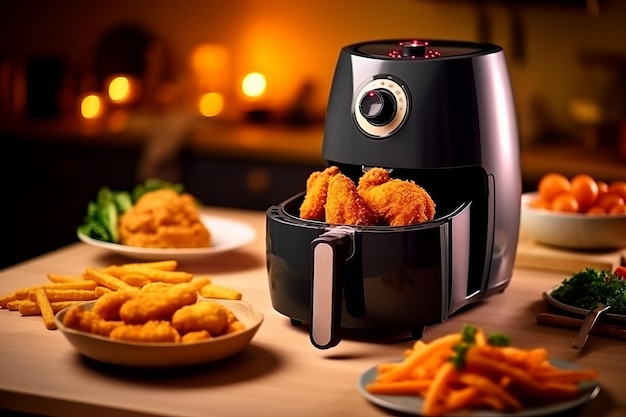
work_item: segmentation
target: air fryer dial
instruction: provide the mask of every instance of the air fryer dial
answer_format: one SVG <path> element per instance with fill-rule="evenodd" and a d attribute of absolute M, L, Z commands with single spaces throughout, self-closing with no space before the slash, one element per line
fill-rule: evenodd
<path fill-rule="evenodd" d="M 409 100 L 406 91 L 400 83 L 388 76 L 380 76 L 364 84 L 360 89 L 355 96 L 353 112 L 356 123 L 363 132 L 372 137 L 379 138 L 384 138 L 393 134 L 404 122 L 408 116 L 409 108 Z"/>

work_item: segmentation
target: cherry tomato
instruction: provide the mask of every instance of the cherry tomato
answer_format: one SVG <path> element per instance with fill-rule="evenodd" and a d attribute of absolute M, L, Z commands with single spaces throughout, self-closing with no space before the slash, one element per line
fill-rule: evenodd
<path fill-rule="evenodd" d="M 548 173 L 543 176 L 539 181 L 538 188 L 539 196 L 543 199 L 547 201 L 552 201 L 556 196 L 560 194 L 569 192 L 571 188 L 571 184 L 568 178 L 561 174 L 555 173 Z"/>
<path fill-rule="evenodd" d="M 530 202 L 530 207 L 538 209 L 545 209 L 549 210 L 550 208 L 550 202 L 545 200 L 542 197 L 538 197 L 536 198 Z"/>
<path fill-rule="evenodd" d="M 618 266 L 613 273 L 615 275 L 621 279 L 624 280 L 626 280 L 626 266 Z"/>
<path fill-rule="evenodd" d="M 609 184 L 609 188 L 608 191 L 609 193 L 618 195 L 625 200 L 626 200 L 626 181 L 614 181 Z"/>
<path fill-rule="evenodd" d="M 603 181 L 599 180 L 597 180 L 596 183 L 598 187 L 598 194 L 597 198 L 599 198 L 604 195 L 608 193 L 609 189 L 609 184 Z"/>
<path fill-rule="evenodd" d="M 623 204 L 625 203 L 624 199 L 618 195 L 610 193 L 608 193 L 598 199 L 597 204 L 598 205 L 604 208 L 607 213 L 610 212 L 611 208 L 616 205 Z"/>
<path fill-rule="evenodd" d="M 609 211 L 609 214 L 626 214 L 626 205 L 624 204 L 618 204 L 620 203 L 613 205 Z"/>
<path fill-rule="evenodd" d="M 574 212 L 574 213 L 579 211 L 579 203 L 573 195 L 569 193 L 562 193 L 553 198 L 551 205 L 551 210 L 561 212 Z"/>
<path fill-rule="evenodd" d="M 603 215 L 607 213 L 606 211 L 603 207 L 598 205 L 594 205 L 587 210 L 586 213 L 592 215 Z"/>
<path fill-rule="evenodd" d="M 599 192 L 598 186 L 594 178 L 586 174 L 578 174 L 571 179 L 571 188 L 570 193 L 575 197 L 579 204 L 579 208 L 582 213 L 594 204 Z"/>

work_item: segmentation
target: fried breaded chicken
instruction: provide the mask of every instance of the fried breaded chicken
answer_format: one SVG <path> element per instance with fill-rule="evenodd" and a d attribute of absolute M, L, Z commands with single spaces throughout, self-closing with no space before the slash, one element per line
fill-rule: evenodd
<path fill-rule="evenodd" d="M 173 248 L 183 248 L 206 247 L 210 246 L 212 241 L 211 233 L 201 221 L 197 202 L 191 194 L 187 193 L 179 194 L 168 187 L 143 194 L 136 203 L 121 216 L 119 220 L 120 242 L 126 245 L 144 247 Z"/>
<path fill-rule="evenodd" d="M 325 217 L 324 206 L 326 204 L 328 184 L 331 177 L 339 173 L 339 168 L 335 166 L 329 166 L 325 170 L 313 172 L 308 178 L 306 184 L 306 191 L 303 202 L 300 207 L 300 216 L 302 219 L 315 220 L 319 220 L 323 221 Z"/>
<path fill-rule="evenodd" d="M 179 334 L 169 321 L 159 321 L 155 320 L 139 325 L 123 325 L 116 328 L 110 333 L 109 338 L 116 340 L 121 340 L 141 342 L 181 342 L 181 337 Z"/>
<path fill-rule="evenodd" d="M 218 336 L 223 334 L 229 323 L 229 315 L 225 306 L 213 301 L 202 301 L 181 308 L 175 312 L 171 320 L 172 324 L 178 331 L 182 335 L 191 332 L 205 330 L 213 336 Z"/>
<path fill-rule="evenodd" d="M 364 226 L 376 224 L 376 217 L 373 212 L 369 209 L 357 191 L 357 187 L 351 179 L 344 174 L 338 173 L 330 178 L 329 182 L 325 207 L 325 214 L 326 222 L 333 224 L 359 225 Z"/>
<path fill-rule="evenodd" d="M 391 226 L 402 226 L 416 224 L 432 220 L 435 213 L 435 204 L 431 197 L 423 188 L 411 181 L 392 179 L 387 171 L 382 168 L 372 168 L 360 178 L 357 190 L 367 205 L 378 217 Z"/>
<path fill-rule="evenodd" d="M 63 323 L 66 327 L 103 336 L 109 336 L 112 331 L 118 327 L 122 326 L 124 322 L 118 321 L 109 321 L 105 320 L 92 310 L 83 310 L 80 305 L 77 305 L 68 310 L 63 319 Z"/>
<path fill-rule="evenodd" d="M 155 320 L 170 320 L 175 311 L 184 306 L 192 304 L 197 301 L 197 289 L 192 283 L 185 283 L 183 284 L 177 284 L 167 291 L 159 291 L 141 292 L 131 299 L 125 302 L 121 307 L 119 312 L 122 320 L 127 324 L 141 324 Z"/>
<path fill-rule="evenodd" d="M 101 296 L 95 303 L 92 311 L 105 320 L 115 320 L 120 321 L 121 319 L 119 311 L 123 304 L 135 296 L 138 292 L 126 291 L 112 291 Z"/>

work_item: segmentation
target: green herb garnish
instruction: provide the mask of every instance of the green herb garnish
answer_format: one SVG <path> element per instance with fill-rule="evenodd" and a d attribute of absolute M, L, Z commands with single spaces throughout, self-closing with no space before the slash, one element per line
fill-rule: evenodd
<path fill-rule="evenodd" d="M 473 325 L 465 324 L 461 331 L 462 338 L 460 343 L 456 344 L 453 349 L 455 353 L 449 359 L 454 365 L 457 370 L 461 370 L 465 365 L 465 357 L 468 350 L 476 344 L 476 334 L 479 328 Z M 510 337 L 498 332 L 487 334 L 486 338 L 487 344 L 494 346 L 509 346 L 511 341 Z"/>
<path fill-rule="evenodd" d="M 597 307 L 598 303 L 603 303 L 611 306 L 610 313 L 626 315 L 626 281 L 606 270 L 599 270 L 591 268 L 587 268 L 583 270 L 575 273 L 561 282 L 561 284 L 553 290 L 551 294 L 553 298 L 565 304 L 584 309 L 591 310 Z"/>

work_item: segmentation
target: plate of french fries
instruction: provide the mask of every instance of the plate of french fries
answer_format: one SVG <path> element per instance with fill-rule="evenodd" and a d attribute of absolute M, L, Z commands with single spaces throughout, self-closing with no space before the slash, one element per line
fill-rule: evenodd
<path fill-rule="evenodd" d="M 364 372 L 358 382 L 358 390 L 366 399 L 379 406 L 392 410 L 419 416 L 465 416 L 498 417 L 510 416 L 523 417 L 550 415 L 574 408 L 596 397 L 599 392 L 597 380 L 597 371 L 583 368 L 574 363 L 549 358 L 544 348 L 524 349 L 510 346 L 510 340 L 501 334 L 488 335 L 480 328 L 467 325 L 460 332 L 445 335 L 428 342 L 419 340 L 399 358 L 375 365 Z"/>
<path fill-rule="evenodd" d="M 165 259 L 190 260 L 196 259 L 211 255 L 219 254 L 241 248 L 254 240 L 256 233 L 250 225 L 239 221 L 221 217 L 206 215 L 201 215 L 200 219 L 210 232 L 211 236 L 211 246 L 204 247 L 182 248 L 163 248 L 134 246 L 98 240 L 84 234 L 79 231 L 77 235 L 82 242 L 139 260 L 151 261 Z"/>
<path fill-rule="evenodd" d="M 141 367 L 164 367 L 183 366 L 219 360 L 239 352 L 249 344 L 263 322 L 263 314 L 243 299 L 242 293 L 231 287 L 217 284 L 210 277 L 197 275 L 177 269 L 177 260 L 157 261 L 108 265 L 102 268 L 88 267 L 76 275 L 48 273 L 48 282 L 21 288 L 0 296 L 0 308 L 14 311 L 22 316 L 42 316 L 43 328 L 50 330 L 60 330 L 77 351 L 87 357 L 112 364 Z"/>

